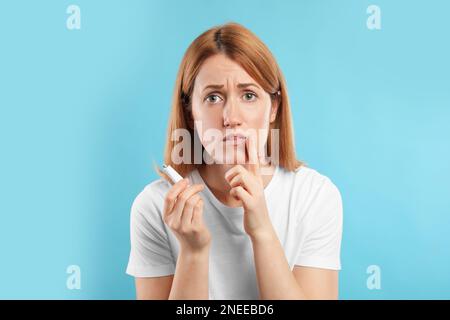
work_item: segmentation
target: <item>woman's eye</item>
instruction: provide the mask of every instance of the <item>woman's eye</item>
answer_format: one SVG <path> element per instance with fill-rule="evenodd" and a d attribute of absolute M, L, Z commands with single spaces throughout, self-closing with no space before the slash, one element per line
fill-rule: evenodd
<path fill-rule="evenodd" d="M 248 93 L 245 93 L 243 97 L 245 101 L 252 101 L 256 99 L 256 94 L 255 94 L 251 92 L 246 92 Z"/>
<path fill-rule="evenodd" d="M 205 100 L 210 103 L 216 103 L 222 100 L 220 96 L 216 95 L 212 95 L 208 96 Z"/>

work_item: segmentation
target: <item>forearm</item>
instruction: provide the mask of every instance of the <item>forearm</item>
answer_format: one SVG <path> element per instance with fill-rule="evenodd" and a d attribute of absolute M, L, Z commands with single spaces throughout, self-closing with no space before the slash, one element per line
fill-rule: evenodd
<path fill-rule="evenodd" d="M 205 251 L 194 253 L 180 251 L 178 258 L 175 272 L 169 297 L 169 300 L 209 300 L 209 284 L 208 280 L 209 266 L 209 249 Z"/>
<path fill-rule="evenodd" d="M 260 296 L 260 299 L 283 300 L 301 300 L 307 298 L 290 269 L 288 262 L 286 258 L 281 244 L 273 229 L 269 234 L 257 237 L 251 237 L 253 248 L 255 265 Z"/>

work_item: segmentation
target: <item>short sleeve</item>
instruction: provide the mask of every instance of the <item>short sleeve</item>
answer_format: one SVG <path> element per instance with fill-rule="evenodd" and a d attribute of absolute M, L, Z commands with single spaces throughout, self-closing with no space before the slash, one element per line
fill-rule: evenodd
<path fill-rule="evenodd" d="M 136 198 L 132 204 L 130 218 L 130 238 L 131 248 L 128 265 L 126 271 L 127 274 L 137 277 L 156 277 L 174 274 L 175 270 L 175 264 L 169 242 L 167 233 L 165 229 L 161 211 L 163 198 L 158 192 L 150 189 L 151 185 L 146 187 Z"/>
<path fill-rule="evenodd" d="M 343 211 L 341 194 L 338 189 L 329 178 L 325 177 L 323 182 L 311 200 L 307 213 L 306 224 L 306 228 L 302 231 L 306 234 L 301 247 L 295 260 L 295 265 L 310 267 L 314 267 L 326 269 L 341 270 L 340 255 L 343 221 Z"/>

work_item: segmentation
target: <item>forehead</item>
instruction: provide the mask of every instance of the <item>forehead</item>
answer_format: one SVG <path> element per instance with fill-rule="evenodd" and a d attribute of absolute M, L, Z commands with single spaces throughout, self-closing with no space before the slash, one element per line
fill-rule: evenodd
<path fill-rule="evenodd" d="M 254 79 L 236 62 L 221 54 L 220 54 L 207 58 L 203 63 L 196 78 L 195 82 L 195 86 L 200 88 L 200 89 L 207 85 L 212 84 L 224 85 L 226 86 L 229 81 L 240 83 L 252 82 L 256 83 Z"/>

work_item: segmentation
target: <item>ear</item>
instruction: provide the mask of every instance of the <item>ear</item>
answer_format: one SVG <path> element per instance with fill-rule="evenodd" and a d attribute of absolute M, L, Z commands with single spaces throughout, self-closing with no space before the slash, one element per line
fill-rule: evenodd
<path fill-rule="evenodd" d="M 272 104 L 270 114 L 270 123 L 273 123 L 275 121 L 277 114 L 279 104 L 279 100 L 278 99 L 274 99 L 273 101 L 272 99 Z"/>

